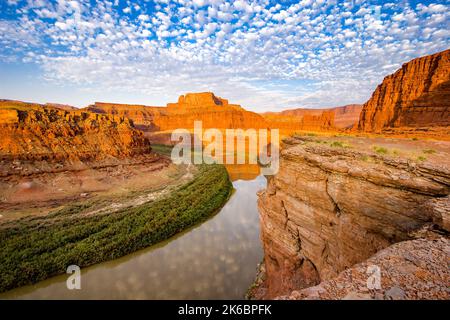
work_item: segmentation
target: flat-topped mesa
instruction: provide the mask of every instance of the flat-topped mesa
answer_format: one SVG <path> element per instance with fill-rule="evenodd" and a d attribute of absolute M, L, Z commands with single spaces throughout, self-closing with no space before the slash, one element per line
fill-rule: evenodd
<path fill-rule="evenodd" d="M 221 107 L 225 107 L 229 105 L 228 100 L 223 98 L 217 97 L 211 92 L 204 92 L 200 93 L 189 93 L 185 95 L 180 96 L 177 103 L 168 103 L 166 107 L 173 108 L 208 108 Z"/>
<path fill-rule="evenodd" d="M 0 108 L 0 152 L 0 158 L 7 159 L 27 160 L 31 161 L 38 160 L 97 160 L 112 157 L 124 157 L 147 153 L 151 150 L 149 141 L 144 137 L 143 133 L 134 128 L 133 122 L 125 117 L 116 115 L 92 113 L 85 110 L 65 110 L 49 106 L 16 102 L 0 101 Z"/>
<path fill-rule="evenodd" d="M 450 126 L 450 49 L 439 53 L 415 59 L 405 64 L 393 74 L 386 77 L 382 83 L 377 88 L 368 102 L 364 105 L 359 120 L 358 129 L 367 132 L 380 132 L 391 128 L 420 127 L 443 127 Z"/>
<path fill-rule="evenodd" d="M 159 134 L 164 135 L 163 140 L 169 143 L 170 131 L 181 128 L 186 129 L 194 129 L 194 121 L 202 121 L 203 128 L 233 129 L 261 128 L 266 128 L 267 124 L 262 116 L 253 112 L 247 111 L 238 105 L 233 104 L 229 104 L 228 100 L 216 96 L 210 92 L 202 93 L 190 93 L 180 96 L 177 103 L 168 103 L 166 107 L 153 107 L 141 105 L 127 105 L 111 103 L 96 103 L 88 107 L 87 110 L 97 113 L 104 114 L 121 115 L 132 120 L 138 129 L 145 131 L 150 140 L 156 143 L 161 143 Z"/>

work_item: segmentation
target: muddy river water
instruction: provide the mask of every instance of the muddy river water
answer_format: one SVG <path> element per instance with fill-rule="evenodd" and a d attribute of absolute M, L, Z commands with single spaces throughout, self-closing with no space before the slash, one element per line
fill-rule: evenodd
<path fill-rule="evenodd" d="M 37 299 L 242 299 L 255 278 L 257 266 L 264 256 L 259 236 L 259 221 L 256 192 L 266 187 L 266 179 L 253 168 L 236 168 L 228 168 L 236 191 L 218 214 L 201 224 L 156 245 L 112 261 L 98 264 L 81 270 L 81 290 L 67 290 L 66 281 L 69 276 L 65 274 L 45 280 L 34 285 L 19 288 L 0 294 L 0 298 Z"/>

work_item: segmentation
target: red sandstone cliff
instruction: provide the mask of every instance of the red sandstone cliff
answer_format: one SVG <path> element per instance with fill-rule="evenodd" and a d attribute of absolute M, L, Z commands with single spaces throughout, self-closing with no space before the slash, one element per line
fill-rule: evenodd
<path fill-rule="evenodd" d="M 157 124 L 159 123 L 159 118 L 166 116 L 166 108 L 162 107 L 138 105 L 120 104 L 111 103 L 95 102 L 94 104 L 84 109 L 90 112 L 101 114 L 107 114 L 121 117 L 125 117 L 132 120 L 136 128 L 140 129 L 144 131 L 156 131 L 160 129 Z"/>
<path fill-rule="evenodd" d="M 132 122 L 125 117 L 113 115 L 102 115 L 79 110 L 66 110 L 50 106 L 3 100 L 0 104 L 0 158 L 9 159 L 40 160 L 61 160 L 65 159 L 94 160 L 110 157 L 120 157 L 136 155 L 150 151 L 150 145 L 141 132 L 135 129 Z"/>
<path fill-rule="evenodd" d="M 290 110 L 279 113 L 269 113 L 259 114 L 245 110 L 239 105 L 231 104 L 225 99 L 216 96 L 212 92 L 190 93 L 180 96 L 177 103 L 168 103 L 166 107 L 155 107 L 139 105 L 133 105 L 106 103 L 97 102 L 85 109 L 96 113 L 117 115 L 132 119 L 137 128 L 149 133 L 152 139 L 157 139 L 159 143 L 168 141 L 166 135 L 158 132 L 170 131 L 179 128 L 192 129 L 195 121 L 202 121 L 203 128 L 216 128 L 220 129 L 233 128 L 240 128 L 244 129 L 253 128 L 277 128 L 285 131 L 308 130 L 326 131 L 350 127 L 357 123 L 361 106 L 353 105 L 328 109 L 300 109 Z"/>
<path fill-rule="evenodd" d="M 217 97 L 211 92 L 203 93 L 191 93 L 180 96 L 177 103 L 168 103 L 166 107 L 154 107 L 100 103 L 96 103 L 87 109 L 93 112 L 111 114 L 115 114 L 132 119 L 136 126 L 141 129 L 152 132 L 161 131 L 168 131 L 180 128 L 189 129 L 193 128 L 194 121 L 202 121 L 204 128 L 216 128 L 220 129 L 233 128 L 266 128 L 267 124 L 263 117 L 255 113 L 246 110 L 237 105 L 229 104 L 228 100 Z"/>
<path fill-rule="evenodd" d="M 304 130 L 315 130 L 324 131 L 349 128 L 357 124 L 359 119 L 360 113 L 362 109 L 362 105 L 355 105 L 357 104 L 325 109 L 306 109 L 302 108 L 287 110 L 280 112 L 271 112 L 263 113 L 262 116 L 269 122 L 271 127 L 275 127 L 277 126 L 281 129 Z"/>
<path fill-rule="evenodd" d="M 358 104 L 353 104 L 331 109 L 334 113 L 335 117 L 334 126 L 338 128 L 350 128 L 357 125 L 360 115 L 363 106 Z"/>
<path fill-rule="evenodd" d="M 377 88 L 368 102 L 363 107 L 358 126 L 359 130 L 370 132 L 378 132 L 388 128 L 450 126 L 450 49 L 442 52 L 412 60 L 404 65 L 395 73 L 386 77 L 382 83 Z"/>

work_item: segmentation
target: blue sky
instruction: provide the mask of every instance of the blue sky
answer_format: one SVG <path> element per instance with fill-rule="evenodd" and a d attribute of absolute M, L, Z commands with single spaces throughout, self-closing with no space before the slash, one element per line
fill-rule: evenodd
<path fill-rule="evenodd" d="M 187 92 L 210 91 L 254 111 L 278 110 L 296 107 L 318 108 L 365 102 L 383 78 L 411 59 L 450 48 L 450 13 L 448 1 L 334 1 L 316 0 L 287 1 L 155 0 L 130 1 L 126 0 L 97 1 L 54 0 L 0 0 L 0 98 L 5 98 L 39 102 L 59 102 L 81 107 L 96 101 L 161 105 L 176 100 L 179 95 Z"/>

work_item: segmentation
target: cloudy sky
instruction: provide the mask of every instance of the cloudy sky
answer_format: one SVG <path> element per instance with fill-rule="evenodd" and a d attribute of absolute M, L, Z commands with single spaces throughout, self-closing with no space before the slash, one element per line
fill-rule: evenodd
<path fill-rule="evenodd" d="M 450 13 L 448 1 L 372 1 L 350 0 L 346 1 L 306 0 L 296 1 L 242 0 L 232 1 L 210 0 L 147 0 L 135 1 L 121 0 L 101 1 L 0 0 L 0 98 L 5 98 L 39 102 L 55 102 L 85 106 L 95 101 L 164 105 L 186 92 L 210 91 L 254 111 L 278 110 L 295 107 L 326 107 L 365 102 L 382 79 L 413 58 L 450 48 Z"/>

